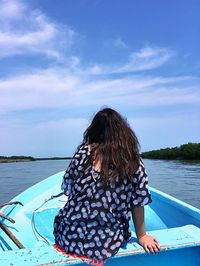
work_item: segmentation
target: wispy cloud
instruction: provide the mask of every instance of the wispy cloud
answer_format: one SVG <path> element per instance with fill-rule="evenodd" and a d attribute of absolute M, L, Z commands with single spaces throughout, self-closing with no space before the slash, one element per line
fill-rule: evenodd
<path fill-rule="evenodd" d="M 179 104 L 200 102 L 199 78 L 191 77 L 173 77 L 149 76 L 143 75 L 124 77 L 114 79 L 110 77 L 104 78 L 99 77 L 92 80 L 90 76 L 84 76 L 73 73 L 66 69 L 56 68 L 43 70 L 30 74 L 7 78 L 0 81 L 0 106 L 1 112 L 7 112 L 17 110 L 24 110 L 42 108 L 58 108 L 71 106 L 73 108 L 84 106 L 100 106 L 106 104 L 111 104 L 120 105 L 124 104 L 129 105 L 148 107 L 165 106 Z"/>
<path fill-rule="evenodd" d="M 33 55 L 41 55 L 48 58 L 65 62 L 69 62 L 70 68 L 75 71 L 84 74 L 92 75 L 122 73 L 143 71 L 156 68 L 164 64 L 171 59 L 171 57 L 176 54 L 167 48 L 163 48 L 147 46 L 142 48 L 138 51 L 132 52 L 124 63 L 106 65 L 98 63 L 82 68 L 81 63 L 82 58 L 70 53 L 70 48 L 79 44 L 75 42 L 78 33 L 67 25 L 62 25 L 48 18 L 44 13 L 39 10 L 32 10 L 27 3 L 21 0 L 0 0 L 0 58 L 10 57 L 16 55 L 24 55 L 28 56 Z M 113 43 L 116 48 L 126 48 L 127 45 L 119 35 Z"/>
<path fill-rule="evenodd" d="M 38 71 L 32 74 L 20 75 L 13 78 L 8 78 L 0 81 L 0 96 L 1 100 L 0 105 L 3 112 L 7 110 L 25 110 L 25 109 L 54 107 L 59 106 L 59 102 L 55 102 L 61 100 L 63 106 L 65 99 L 69 99 L 70 95 L 78 85 L 79 81 L 78 77 L 66 73 L 61 69 L 58 70 L 54 69 L 49 69 L 45 70 Z"/>
<path fill-rule="evenodd" d="M 1 112 L 8 112 L 18 110 L 57 108 L 69 106 L 75 108 L 78 106 L 92 106 L 108 104 L 122 105 L 122 104 L 140 106 L 156 106 L 174 104 L 191 103 L 200 102 L 200 97 L 198 89 L 197 79 L 190 77 L 176 77 L 148 76 L 144 71 L 160 67 L 169 61 L 176 54 L 171 49 L 149 46 L 144 46 L 140 50 L 132 52 L 124 63 L 113 63 L 112 65 L 96 64 L 90 66 L 86 65 L 82 66 L 80 57 L 69 53 L 67 63 L 62 68 L 57 65 L 53 67 L 45 69 L 32 70 L 31 73 L 17 75 L 0 79 L 0 100 Z M 70 46 L 73 40 L 74 32 L 66 26 L 65 29 L 61 26 L 49 20 L 49 18 L 39 10 L 32 10 L 23 2 L 19 0 L 9 0 L 11 1 L 0 0 L 0 9 L 4 17 L 0 26 L 2 30 L 0 34 L 0 57 L 11 56 L 17 54 L 40 54 L 54 59 L 58 59 L 64 57 L 64 51 L 57 45 L 58 41 Z M 125 47 L 126 45 L 119 36 L 115 41 L 116 45 Z M 111 74 L 118 74 L 129 73 L 129 76 L 123 75 L 117 78 L 113 78 Z"/>
<path fill-rule="evenodd" d="M 168 47 L 160 47 L 152 45 L 145 46 L 128 54 L 122 63 L 120 56 L 110 63 L 105 64 L 102 57 L 102 63 L 94 61 L 90 63 L 84 61 L 83 51 L 78 54 L 72 51 L 81 46 L 75 38 L 80 34 L 68 26 L 60 24 L 52 20 L 43 12 L 31 9 L 28 1 L 18 0 L 0 0 L 0 59 L 17 55 L 23 55 L 23 58 L 35 55 L 34 60 L 39 62 L 40 58 L 46 58 L 49 63 L 47 68 L 33 69 L 32 60 L 28 60 L 29 68 L 19 73 L 16 66 L 16 72 L 0 79 L 0 112 L 2 116 L 0 121 L 1 131 L 0 145 L 2 152 L 9 150 L 13 153 L 16 139 L 20 140 L 15 152 L 25 154 L 31 152 L 37 156 L 39 147 L 45 146 L 45 150 L 48 154 L 57 149 L 57 141 L 60 140 L 60 146 L 65 143 L 70 145 L 80 139 L 87 122 L 81 110 L 96 110 L 102 106 L 106 105 L 123 110 L 129 108 L 131 116 L 136 109 L 142 110 L 143 118 L 139 117 L 130 121 L 134 129 L 134 123 L 141 136 L 145 134 L 149 136 L 151 132 L 156 135 L 154 146 L 156 147 L 161 127 L 166 131 L 165 138 L 170 132 L 166 130 L 171 126 L 176 133 L 178 127 L 186 131 L 191 117 L 187 117 L 186 126 L 182 124 L 185 114 L 178 118 L 169 116 L 164 120 L 159 116 L 157 107 L 165 109 L 166 114 L 169 108 L 174 109 L 186 106 L 197 106 L 200 102 L 200 78 L 195 76 L 177 75 L 170 75 L 170 71 L 166 72 L 163 76 L 150 70 L 159 69 L 171 62 L 177 53 Z M 111 47 L 117 51 L 126 52 L 130 51 L 130 47 L 119 34 L 117 38 L 110 40 Z M 49 116 L 41 120 L 41 112 L 50 113 L 51 109 L 55 115 L 58 109 L 62 114 L 62 118 L 55 119 Z M 145 117 L 144 112 L 153 109 L 153 114 L 151 118 Z M 194 116 L 193 125 L 194 127 L 198 116 Z M 70 115 L 76 112 L 77 116 Z M 192 136 L 191 131 L 187 134 Z M 87 36 L 84 37 L 87 43 Z M 63 155 L 66 153 L 63 148 Z M 66 111 L 70 110 L 70 114 Z"/>
<path fill-rule="evenodd" d="M 131 54 L 129 58 L 129 62 L 123 66 L 118 68 L 116 71 L 121 72 L 142 71 L 156 68 L 162 65 L 168 61 L 173 55 L 174 57 L 174 52 L 170 51 L 169 49 L 161 48 L 143 47 L 139 52 L 133 53 Z"/>
<path fill-rule="evenodd" d="M 15 0 L 1 0 L 0 3 L 0 18 L 1 22 L 4 22 L 4 27 L 7 21 L 12 21 L 14 21 L 13 20 L 21 18 L 26 10 L 26 6 L 19 1 Z M 8 24 L 7 25 L 8 27 Z"/>
<path fill-rule="evenodd" d="M 23 54 L 29 55 L 34 54 L 40 54 L 44 55 L 49 58 L 57 59 L 61 59 L 63 55 L 62 52 L 71 46 L 74 37 L 76 33 L 71 29 L 67 26 L 65 27 L 58 24 L 49 20 L 45 14 L 38 10 L 32 10 L 23 2 L 19 0 L 1 0 L 0 3 L 0 58 L 16 55 Z"/>
<path fill-rule="evenodd" d="M 115 47 L 122 48 L 127 48 L 128 47 L 126 43 L 124 42 L 120 36 L 118 36 L 114 41 L 113 43 Z"/>
<path fill-rule="evenodd" d="M 123 64 L 117 65 L 110 65 L 96 64 L 92 66 L 85 70 L 86 73 L 95 75 L 100 74 L 108 74 L 134 72 L 144 71 L 154 69 L 161 66 L 167 62 L 174 56 L 175 56 L 175 52 L 165 48 L 162 48 L 146 46 L 138 51 L 130 54 L 127 62 Z"/>

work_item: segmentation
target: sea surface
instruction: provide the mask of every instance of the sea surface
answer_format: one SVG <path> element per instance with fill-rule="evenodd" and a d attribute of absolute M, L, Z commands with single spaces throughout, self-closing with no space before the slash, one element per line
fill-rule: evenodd
<path fill-rule="evenodd" d="M 200 209 L 200 161 L 194 161 L 156 160 L 144 159 L 144 161 L 149 178 L 149 186 L 158 189 L 175 197 Z M 67 160 L 46 160 L 44 161 L 23 162 L 11 163 L 0 163 L 0 204 L 8 201 L 34 184 L 54 174 L 67 168 L 69 161 Z"/>

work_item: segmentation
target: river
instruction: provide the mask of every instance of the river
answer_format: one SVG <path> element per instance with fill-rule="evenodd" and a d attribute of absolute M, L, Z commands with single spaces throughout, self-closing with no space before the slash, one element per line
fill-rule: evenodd
<path fill-rule="evenodd" d="M 170 160 L 166 161 L 162 160 L 156 160 L 144 159 L 144 161 L 149 178 L 149 186 L 156 188 L 177 198 L 198 208 L 200 208 L 200 198 L 199 194 L 200 188 L 200 161 L 180 161 Z M 7 202 L 24 190 L 47 177 L 60 171 L 65 170 L 69 162 L 66 160 L 48 160 L 44 161 L 23 162 L 13 163 L 0 163 L 0 203 Z"/>

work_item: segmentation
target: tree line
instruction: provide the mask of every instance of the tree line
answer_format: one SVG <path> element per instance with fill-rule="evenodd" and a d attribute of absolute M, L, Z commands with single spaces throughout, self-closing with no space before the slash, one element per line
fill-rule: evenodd
<path fill-rule="evenodd" d="M 184 144 L 179 147 L 167 148 L 157 150 L 153 150 L 141 153 L 142 158 L 157 159 L 170 159 L 177 160 L 175 159 L 186 160 L 200 160 L 200 143 L 187 143 L 189 144 Z M 41 158 L 36 158 L 29 156 L 9 156 L 11 157 L 4 156 L 0 156 L 0 162 L 19 161 L 26 161 L 47 160 L 71 159 L 71 157 L 61 157 Z"/>
<path fill-rule="evenodd" d="M 143 158 L 156 159 L 169 159 L 178 160 L 176 159 L 185 160 L 200 160 L 200 143 L 187 143 L 189 144 L 184 144 L 178 147 L 168 148 L 161 149 L 157 150 L 153 150 L 145 152 L 142 152 L 141 155 Z"/>
<path fill-rule="evenodd" d="M 57 160 L 70 159 L 73 157 L 56 157 L 40 158 L 35 158 L 31 156 L 0 156 L 0 163 L 3 162 L 3 163 L 10 162 L 19 162 L 30 161 L 47 160 Z"/>
<path fill-rule="evenodd" d="M 28 160 L 32 161 L 37 160 L 33 157 L 29 156 L 0 156 L 1 161 L 2 160 L 4 159 L 17 160 Z"/>

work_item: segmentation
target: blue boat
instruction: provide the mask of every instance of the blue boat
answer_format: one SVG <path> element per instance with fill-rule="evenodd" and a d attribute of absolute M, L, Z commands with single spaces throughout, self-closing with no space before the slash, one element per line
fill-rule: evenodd
<path fill-rule="evenodd" d="M 49 265 L 87 265 L 83 260 L 69 256 L 61 252 L 54 247 L 53 226 L 53 220 L 59 209 L 64 206 L 67 199 L 65 195 L 54 197 L 61 193 L 60 186 L 64 172 L 60 172 L 52 176 L 33 186 L 13 199 L 13 201 L 23 203 L 23 207 L 19 204 L 4 206 L 0 211 L 5 215 L 15 220 L 14 224 L 4 218 L 0 219 L 1 223 L 23 244 L 24 248 L 18 248 L 12 240 L 4 231 L 0 229 L 0 266 Z M 150 187 L 153 202 L 145 207 L 145 217 L 146 229 L 148 234 L 157 237 L 162 249 L 156 254 L 147 254 L 141 246 L 137 243 L 133 224 L 131 221 L 132 239 L 125 247 L 121 248 L 115 256 L 107 260 L 106 265 L 117 265 L 152 266 L 200 266 L 200 210 L 160 191 Z"/>

